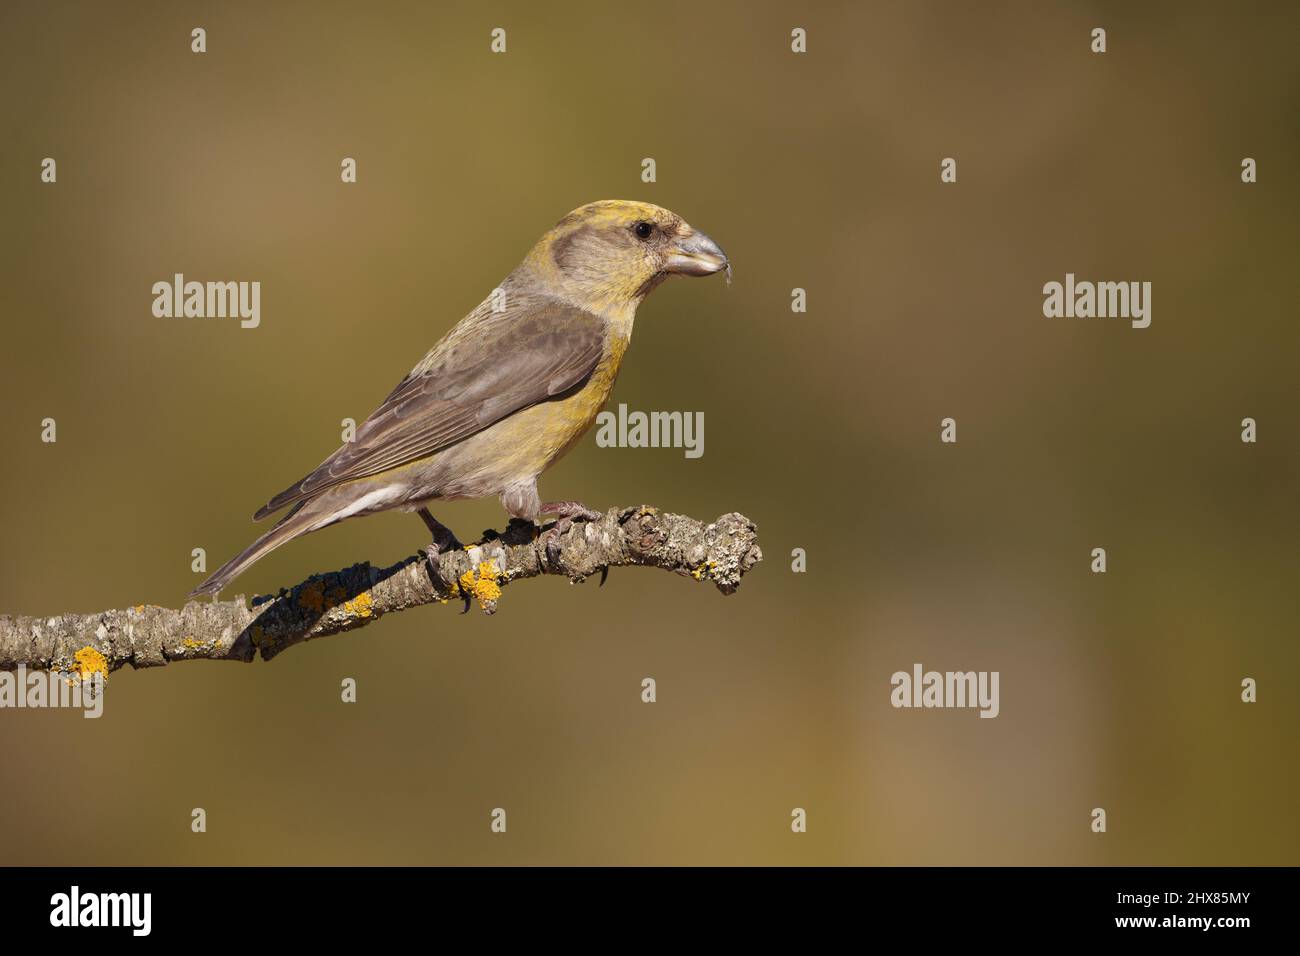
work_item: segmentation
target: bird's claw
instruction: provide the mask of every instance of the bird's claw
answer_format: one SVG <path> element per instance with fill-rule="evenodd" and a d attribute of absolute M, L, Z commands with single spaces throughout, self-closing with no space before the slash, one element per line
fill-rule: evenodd
<path fill-rule="evenodd" d="M 463 550 L 463 547 L 454 535 L 441 536 L 441 541 L 436 540 L 422 549 L 431 580 L 436 588 L 444 587 L 441 572 L 441 555 L 454 551 Z M 460 595 L 464 602 L 461 614 L 467 613 L 470 609 L 470 596 L 462 591 Z"/>
<path fill-rule="evenodd" d="M 449 552 L 464 550 L 463 546 L 451 530 L 434 518 L 427 508 L 422 508 L 416 513 L 421 517 L 432 536 L 433 541 L 423 549 L 432 582 L 437 589 L 441 586 L 441 577 L 440 564 L 442 555 Z M 462 614 L 468 612 L 470 605 L 469 595 L 462 594 L 465 604 Z"/>
<path fill-rule="evenodd" d="M 548 563 L 554 566 L 558 566 L 560 562 L 560 538 L 572 527 L 573 519 L 568 517 L 561 517 L 552 527 L 545 532 L 545 550 Z"/>
<path fill-rule="evenodd" d="M 436 582 L 440 577 L 440 559 L 441 555 L 440 551 L 436 545 L 431 543 L 422 549 L 431 578 Z"/>
<path fill-rule="evenodd" d="M 552 514 L 561 520 L 567 519 L 572 520 L 595 521 L 602 517 L 601 513 L 589 508 L 579 501 L 569 500 L 543 503 L 540 508 L 541 514 Z"/>
<path fill-rule="evenodd" d="M 436 589 L 443 587 L 440 566 L 442 552 L 437 544 L 432 543 L 423 549 L 431 579 Z M 464 603 L 461 615 L 469 612 L 471 605 L 471 599 L 469 594 L 462 590 L 458 593 Z M 444 549 L 449 551 L 461 549 L 457 547 Z"/>

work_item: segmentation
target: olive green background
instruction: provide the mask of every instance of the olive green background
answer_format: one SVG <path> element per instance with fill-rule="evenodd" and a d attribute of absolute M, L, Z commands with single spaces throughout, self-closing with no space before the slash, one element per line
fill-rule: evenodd
<path fill-rule="evenodd" d="M 579 497 L 597 508 L 645 502 L 706 519 L 736 509 L 756 520 L 766 558 L 733 597 L 657 571 L 613 570 L 604 589 L 546 578 L 508 587 L 495 618 L 425 607 L 249 665 L 202 662 L 112 675 L 100 721 L 71 712 L 0 712 L 0 863 L 907 864 L 1294 864 L 1300 861 L 1297 673 L 1298 407 L 1295 284 L 1300 11 L 1282 4 L 896 3 L 847 4 L 5 3 L 0 12 L 0 282 L 5 330 L 0 357 L 0 611 L 32 615 L 184 601 L 194 546 L 216 566 L 254 537 L 251 511 L 337 447 L 341 418 L 363 418 L 437 338 L 484 296 L 556 219 L 587 200 L 634 197 L 666 205 L 715 238 L 733 258 L 736 280 L 673 280 L 644 303 L 613 403 L 706 413 L 705 451 L 596 448 L 593 434 L 541 480 L 544 498 Z M 238 580 L 236 590 L 255 594 L 360 560 L 390 563 L 426 542 L 415 517 L 393 514 L 353 521 L 283 547 Z M 191 279 L 262 281 L 262 325 L 152 317 L 150 285 L 178 272 Z M 889 677 L 912 667 L 1001 672 L 1001 715 L 892 709 Z M 1083 279 L 1152 281 L 1152 324 L 1043 318 L 1041 287 L 1069 271 Z M 505 521 L 495 500 L 436 510 L 465 539 Z M 1091 548 L 1108 549 L 1109 573 L 1089 573 Z M 1109 53 L 1089 52 L 1092 27 L 1108 28 Z M 359 183 L 338 181 L 343 156 L 358 159 Z M 939 420 L 957 419 L 959 443 L 940 444 Z M 489 833 L 492 808 L 507 808 L 509 833 Z M 43 157 L 58 159 L 58 184 L 39 183 Z M 1259 183 L 1240 183 L 1243 156 L 1258 159 Z M 508 53 L 488 52 L 494 26 L 508 29 Z M 1091 808 L 1107 808 L 1109 833 L 1090 832 Z M 1260 422 L 1257 445 L 1239 441 L 1244 416 Z M 1239 702 L 1244 676 L 1259 681 L 1259 703 Z M 808 54 L 790 52 L 792 27 L 808 29 Z M 190 53 L 192 27 L 208 29 L 208 53 Z M 958 183 L 939 183 L 944 156 L 958 159 Z M 808 833 L 790 833 L 791 808 L 808 810 Z M 808 313 L 791 313 L 791 288 L 808 289 Z M 207 809 L 208 833 L 190 833 L 191 808 Z M 339 702 L 342 678 L 358 680 L 358 703 Z M 644 676 L 658 680 L 658 703 L 639 701 Z M 40 443 L 44 417 L 58 420 L 57 444 Z M 639 181 L 645 156 L 657 159 L 658 183 Z M 807 549 L 808 573 L 791 573 L 793 548 Z"/>

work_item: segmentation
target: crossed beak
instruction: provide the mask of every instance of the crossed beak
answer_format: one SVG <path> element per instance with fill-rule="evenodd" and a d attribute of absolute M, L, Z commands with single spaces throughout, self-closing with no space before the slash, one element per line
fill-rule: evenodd
<path fill-rule="evenodd" d="M 707 235 L 691 229 L 680 238 L 671 251 L 665 269 L 668 273 L 692 276 L 706 276 L 725 270 L 730 274 L 730 264 L 724 251 Z"/>

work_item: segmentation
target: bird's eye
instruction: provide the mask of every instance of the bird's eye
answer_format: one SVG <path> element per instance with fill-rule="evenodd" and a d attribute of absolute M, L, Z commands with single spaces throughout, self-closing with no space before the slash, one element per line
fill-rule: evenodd
<path fill-rule="evenodd" d="M 639 221 L 633 225 L 633 231 L 637 238 L 644 241 L 649 239 L 653 232 L 653 227 L 649 222 Z"/>

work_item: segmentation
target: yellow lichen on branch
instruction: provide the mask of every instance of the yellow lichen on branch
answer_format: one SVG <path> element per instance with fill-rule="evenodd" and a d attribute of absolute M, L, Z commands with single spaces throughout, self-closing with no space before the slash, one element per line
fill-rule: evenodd
<path fill-rule="evenodd" d="M 92 646 L 87 645 L 76 652 L 74 656 L 75 664 L 73 675 L 84 681 L 88 680 L 95 674 L 99 674 L 103 680 L 107 679 L 109 669 L 107 658 Z"/>
<path fill-rule="evenodd" d="M 492 561 L 483 561 L 478 565 L 477 574 L 474 569 L 466 571 L 459 579 L 459 585 L 462 591 L 474 597 L 483 611 L 493 610 L 496 602 L 502 594 L 499 583 L 500 575 Z"/>
<path fill-rule="evenodd" d="M 695 568 L 691 573 L 692 577 L 698 581 L 708 578 L 718 565 L 713 561 L 708 561 Z"/>
<path fill-rule="evenodd" d="M 370 592 L 362 592 L 353 599 L 345 601 L 343 605 L 344 610 L 353 617 L 360 618 L 370 618 L 374 612 L 374 603 Z"/>

